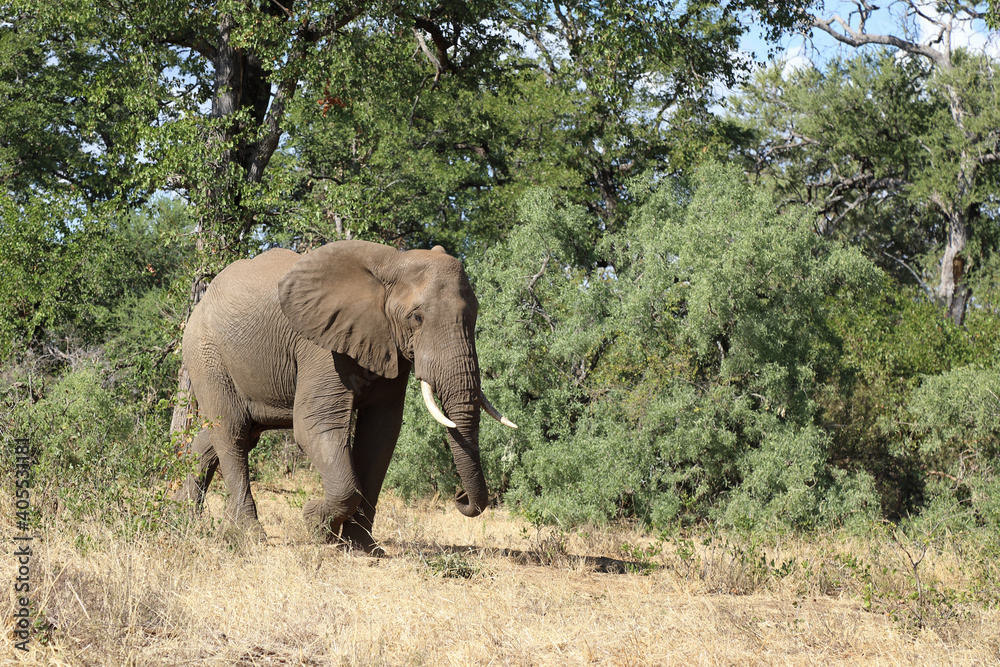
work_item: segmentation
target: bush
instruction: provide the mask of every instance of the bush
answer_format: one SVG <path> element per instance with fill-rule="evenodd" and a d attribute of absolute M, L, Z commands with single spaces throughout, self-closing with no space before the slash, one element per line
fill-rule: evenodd
<path fill-rule="evenodd" d="M 158 199 L 139 212 L 121 213 L 108 204 L 108 210 L 87 211 L 34 198 L 22 206 L 0 198 L 0 360 L 17 356 L 27 349 L 57 348 L 66 354 L 73 345 L 98 346 L 119 335 L 129 334 L 131 329 L 164 326 L 166 318 L 176 324 L 182 317 L 165 318 L 142 312 L 142 317 L 132 317 L 132 312 L 149 294 L 157 294 L 156 303 L 176 288 L 176 279 L 185 273 L 183 265 L 193 249 L 191 240 L 182 233 L 193 224 L 184 205 L 169 199 Z M 174 242 L 164 243 L 164 237 L 175 237 Z"/>
<path fill-rule="evenodd" d="M 816 395 L 838 368 L 841 340 L 832 322 L 839 301 L 856 299 L 880 283 L 880 273 L 857 253 L 816 236 L 803 214 L 777 212 L 767 194 L 748 185 L 742 174 L 716 167 L 704 169 L 693 192 L 653 180 L 635 184 L 634 192 L 645 192 L 624 231 L 608 235 L 598 247 L 589 241 L 587 211 L 560 204 L 553 192 L 533 192 L 522 204 L 523 225 L 469 268 L 481 302 L 479 345 L 485 387 L 522 427 L 514 433 L 484 427 L 482 441 L 491 481 L 505 491 L 505 498 L 534 521 L 568 523 L 635 516 L 655 526 L 717 514 L 733 524 L 776 522 L 799 527 L 841 522 L 852 515 L 869 521 L 879 511 L 870 477 L 862 471 L 837 468 L 830 460 L 830 437 L 817 422 Z"/>
<path fill-rule="evenodd" d="M 1000 528 L 1000 372 L 969 364 L 927 378 L 910 397 L 907 406 L 912 432 L 904 446 L 914 451 L 929 478 L 927 494 L 930 513 L 949 512 L 954 515 L 949 521 L 953 524 L 987 525 L 995 529 Z"/>
<path fill-rule="evenodd" d="M 158 526 L 168 514 L 161 502 L 167 493 L 165 480 L 180 479 L 186 473 L 185 462 L 177 456 L 167 434 L 169 415 L 150 402 L 144 405 L 136 400 L 126 388 L 117 384 L 110 369 L 97 357 L 80 363 L 41 389 L 39 378 L 33 378 L 34 387 L 41 396 L 33 401 L 16 389 L 27 388 L 28 382 L 19 383 L 5 398 L 12 408 L 9 434 L 13 438 L 27 438 L 34 455 L 33 503 L 42 521 L 94 518 L 134 529 L 148 529 Z"/>
<path fill-rule="evenodd" d="M 939 382 L 950 385 L 947 394 L 954 408 L 975 411 L 986 406 L 973 391 L 972 377 L 959 369 L 974 364 L 984 372 L 997 363 L 1000 319 L 986 309 L 974 308 L 962 328 L 942 316 L 942 311 L 917 290 L 899 289 L 889 281 L 871 293 L 861 308 L 854 304 L 842 304 L 832 322 L 844 344 L 837 370 L 817 397 L 821 408 L 819 422 L 832 437 L 831 454 L 838 467 L 867 471 L 875 484 L 885 516 L 894 522 L 924 511 L 938 492 L 931 489 L 948 480 L 948 467 L 934 458 L 942 443 L 929 440 L 937 437 L 931 425 L 946 417 L 940 411 L 931 419 L 925 386 Z M 922 407 L 915 413 L 918 402 Z"/>

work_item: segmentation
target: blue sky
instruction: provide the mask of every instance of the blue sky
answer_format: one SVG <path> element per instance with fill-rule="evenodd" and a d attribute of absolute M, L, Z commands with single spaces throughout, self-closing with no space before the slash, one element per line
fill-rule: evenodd
<path fill-rule="evenodd" d="M 775 57 L 783 57 L 795 64 L 804 64 L 809 60 L 821 64 L 836 54 L 851 52 L 851 47 L 839 44 L 833 38 L 818 30 L 814 30 L 810 41 L 801 36 L 790 36 L 783 39 L 776 50 Z M 908 6 L 907 2 L 886 0 L 879 5 L 881 9 L 873 14 L 866 26 L 866 32 L 903 36 L 902 25 L 903 12 Z M 965 24 L 965 29 L 956 28 L 953 39 L 953 46 L 969 46 L 979 49 L 986 48 L 995 55 L 1000 55 L 997 45 L 988 43 L 997 38 L 996 32 L 990 32 L 981 21 L 974 25 Z M 767 57 L 768 46 L 762 38 L 759 30 L 751 30 L 741 42 L 741 49 L 755 55 L 759 62 Z M 855 3 L 832 0 L 824 3 L 824 8 L 815 12 L 817 16 L 830 17 L 836 14 L 848 21 Z M 917 19 L 911 27 L 919 32 L 920 41 L 927 41 L 931 36 L 931 27 L 928 21 Z M 933 15 L 932 3 L 927 3 L 921 8 Z M 853 28 L 857 26 L 856 17 L 851 22 Z"/>

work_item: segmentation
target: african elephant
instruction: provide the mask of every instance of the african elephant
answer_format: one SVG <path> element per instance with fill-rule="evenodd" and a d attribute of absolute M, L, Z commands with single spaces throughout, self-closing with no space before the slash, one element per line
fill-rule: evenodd
<path fill-rule="evenodd" d="M 211 423 L 194 438 L 189 449 L 200 456 L 199 467 L 177 495 L 200 506 L 215 470 L 220 470 L 230 494 L 227 515 L 243 527 L 261 532 L 249 484 L 248 455 L 264 430 L 293 427 L 295 439 L 321 475 L 324 495 L 305 504 L 304 515 L 328 537 L 371 553 L 377 547 L 370 533 L 381 487 L 401 429 L 405 390 L 411 366 L 421 383 L 426 406 L 448 430 L 448 438 L 464 490 L 455 497 L 461 514 L 474 518 L 488 506 L 488 495 L 479 455 L 480 408 L 512 427 L 482 395 L 475 337 L 478 303 L 460 261 L 440 249 L 404 251 L 365 241 L 338 241 L 301 255 L 287 249 L 272 249 L 252 259 L 238 260 L 218 274 L 189 318 L 183 335 L 183 354 L 201 417 Z M 435 405 L 432 390 L 441 400 L 445 414 Z"/>

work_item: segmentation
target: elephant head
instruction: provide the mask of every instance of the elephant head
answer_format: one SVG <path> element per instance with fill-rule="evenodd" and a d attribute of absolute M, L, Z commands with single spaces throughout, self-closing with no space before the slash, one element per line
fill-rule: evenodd
<path fill-rule="evenodd" d="M 478 303 L 461 263 L 439 248 L 401 252 L 387 246 L 361 241 L 345 241 L 325 245 L 301 258 L 279 283 L 280 305 L 293 330 L 324 349 L 351 356 L 360 366 L 382 377 L 395 378 L 411 364 L 417 377 L 421 382 L 426 405 L 438 421 L 448 427 L 448 438 L 464 490 L 456 498 L 456 505 L 465 516 L 475 516 L 488 506 L 488 495 L 479 455 L 479 429 L 480 407 L 513 428 L 482 396 L 475 336 Z M 444 413 L 434 404 L 432 392 L 440 398 Z"/>

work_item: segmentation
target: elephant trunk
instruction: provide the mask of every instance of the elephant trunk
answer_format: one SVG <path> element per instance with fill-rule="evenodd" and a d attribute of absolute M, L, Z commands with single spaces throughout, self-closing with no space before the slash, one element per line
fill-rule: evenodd
<path fill-rule="evenodd" d="M 475 517 L 482 513 L 488 505 L 488 492 L 480 458 L 479 441 L 479 428 L 480 412 L 478 404 L 471 400 L 463 405 L 455 406 L 445 402 L 445 410 L 456 424 L 456 428 L 448 429 L 448 439 L 456 466 L 462 482 L 463 490 L 456 495 L 455 503 L 458 510 L 467 517 Z"/>
<path fill-rule="evenodd" d="M 446 420 L 455 425 L 448 428 L 448 439 L 463 488 L 455 497 L 456 508 L 465 516 L 474 517 L 482 513 L 488 505 L 488 491 L 481 463 L 479 441 L 480 413 L 480 374 L 474 343 L 465 342 L 464 352 L 456 355 L 460 361 L 445 372 L 437 376 L 434 388 L 441 403 Z"/>

